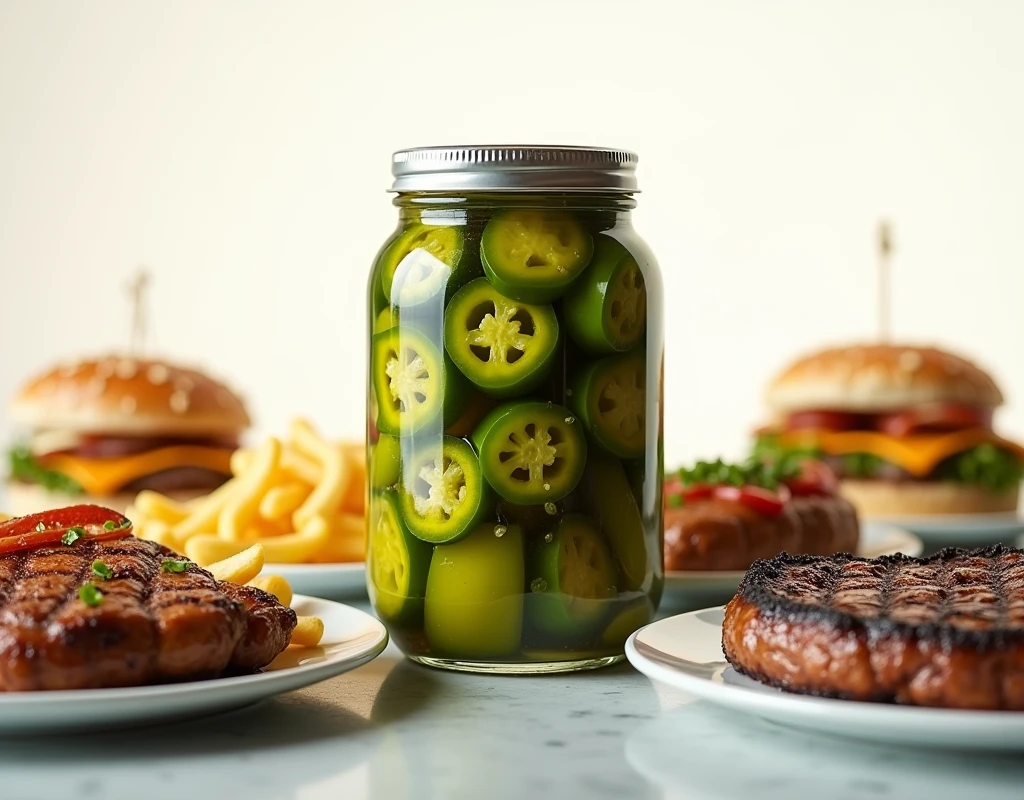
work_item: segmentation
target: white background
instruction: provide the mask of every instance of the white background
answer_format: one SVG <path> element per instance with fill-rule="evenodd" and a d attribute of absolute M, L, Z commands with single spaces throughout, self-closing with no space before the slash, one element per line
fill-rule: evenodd
<path fill-rule="evenodd" d="M 634 149 L 641 154 L 638 227 L 661 260 L 668 295 L 667 460 L 739 452 L 760 414 L 760 389 L 771 373 L 802 349 L 875 333 L 875 225 L 884 214 L 897 226 L 893 290 L 897 336 L 953 345 L 996 371 L 1010 403 L 999 419 L 1005 433 L 1024 435 L 1024 359 L 1020 358 L 1024 247 L 1019 198 L 1024 184 L 1024 2 L 561 2 L 557 0 L 333 2 L 0 1 L 0 396 L 7 397 L 30 373 L 73 354 L 126 347 L 129 327 L 124 282 L 140 263 L 155 276 L 149 306 L 158 351 L 205 365 L 243 389 L 261 430 L 281 430 L 293 413 L 307 414 L 333 435 L 362 435 L 365 279 L 372 256 L 395 223 L 387 189 L 390 151 L 410 145 L 497 142 L 596 144 Z"/>

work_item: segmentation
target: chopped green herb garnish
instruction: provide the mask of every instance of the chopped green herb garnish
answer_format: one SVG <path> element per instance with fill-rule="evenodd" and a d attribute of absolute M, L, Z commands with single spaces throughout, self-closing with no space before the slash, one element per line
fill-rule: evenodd
<path fill-rule="evenodd" d="M 104 530 L 109 531 L 113 531 L 120 526 L 112 520 L 106 520 L 103 525 Z"/>
<path fill-rule="evenodd" d="M 186 559 L 178 560 L 167 558 L 162 561 L 162 566 L 163 571 L 171 573 L 183 573 L 187 571 L 190 562 Z"/>
<path fill-rule="evenodd" d="M 110 579 L 113 575 L 113 570 L 101 560 L 95 560 L 91 566 L 91 571 L 94 576 L 101 578 L 105 580 Z"/>
<path fill-rule="evenodd" d="M 44 522 L 43 521 L 39 521 L 35 527 L 35 530 L 41 532 L 46 530 L 46 526 Z"/>
<path fill-rule="evenodd" d="M 72 527 L 63 534 L 61 538 L 62 543 L 69 546 L 85 535 L 85 531 L 84 528 L 78 527 Z"/>
<path fill-rule="evenodd" d="M 99 606 L 103 601 L 104 597 L 102 592 L 92 583 L 86 583 L 79 588 L 79 598 L 87 605 L 91 607 Z"/>
<path fill-rule="evenodd" d="M 120 525 L 120 528 L 124 529 L 125 528 L 131 527 L 133 523 L 130 519 L 125 518 Z"/>
<path fill-rule="evenodd" d="M 684 486 L 698 484 L 707 485 L 756 486 L 774 491 L 782 483 L 797 476 L 800 472 L 800 463 L 804 456 L 782 456 L 769 461 L 758 457 L 752 457 L 739 464 L 730 464 L 719 459 L 715 461 L 698 461 L 693 467 L 680 469 L 677 474 Z"/>

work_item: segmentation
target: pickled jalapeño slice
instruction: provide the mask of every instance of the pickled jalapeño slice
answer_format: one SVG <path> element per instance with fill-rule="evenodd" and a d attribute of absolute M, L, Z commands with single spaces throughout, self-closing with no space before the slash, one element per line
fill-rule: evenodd
<path fill-rule="evenodd" d="M 593 238 L 572 216 L 564 212 L 546 210 L 516 209 L 497 213 L 486 225 L 481 238 L 481 259 L 486 275 L 503 295 L 528 303 L 548 303 L 560 296 L 589 263 L 593 252 Z"/>
<path fill-rule="evenodd" d="M 401 459 L 399 439 L 389 434 L 380 434 L 377 442 L 371 446 L 371 454 L 369 464 L 369 482 L 372 489 L 380 489 L 392 487 L 398 482 L 401 470 Z"/>
<path fill-rule="evenodd" d="M 637 345 L 646 331 L 647 309 L 647 294 L 643 275 L 635 259 L 621 244 L 607 236 L 598 235 L 596 243 L 594 259 L 579 280 L 575 282 L 565 296 L 565 314 L 566 326 L 573 339 L 591 354 L 602 354 L 627 351 Z"/>
<path fill-rule="evenodd" d="M 376 424 L 379 431 L 397 436 L 410 434 L 434 422 L 443 416 L 458 417 L 465 394 L 460 386 L 461 376 L 453 369 L 447 369 L 440 351 L 421 333 L 405 325 L 388 329 L 374 336 L 372 342 L 372 375 L 378 407 Z"/>
<path fill-rule="evenodd" d="M 641 589 L 648 569 L 648 556 L 643 519 L 625 470 L 619 460 L 598 452 L 592 452 L 588 460 L 585 476 L 593 506 L 600 519 L 602 532 L 618 564 L 620 588 L 632 591 Z"/>
<path fill-rule="evenodd" d="M 580 372 L 572 382 L 570 404 L 573 409 L 583 420 L 588 433 L 605 450 L 621 458 L 636 458 L 644 454 L 646 442 L 646 388 L 645 353 L 640 349 L 626 354 L 607 357 L 594 362 Z"/>
<path fill-rule="evenodd" d="M 544 402 L 508 402 L 496 408 L 481 421 L 473 435 L 484 477 L 502 498 L 518 505 L 537 505 L 557 501 L 571 492 L 579 482 L 586 462 L 587 444 L 580 422 L 564 407 Z"/>
<path fill-rule="evenodd" d="M 484 277 L 469 283 L 455 294 L 445 311 L 445 347 L 452 360 L 467 379 L 482 390 L 499 397 L 525 393 L 534 390 L 546 377 L 555 358 L 559 342 L 559 330 L 557 318 L 552 306 L 523 303 L 502 295 Z"/>
<path fill-rule="evenodd" d="M 611 617 L 611 621 L 606 625 L 601 635 L 601 642 L 603 646 L 619 649 L 623 647 L 626 640 L 632 633 L 650 623 L 654 616 L 654 610 L 650 598 L 645 595 L 631 600 L 615 603 L 618 611 Z"/>
<path fill-rule="evenodd" d="M 368 568 L 371 596 L 375 609 L 385 621 L 407 624 L 416 624 L 421 620 L 431 553 L 430 546 L 410 535 L 401 518 L 395 493 L 389 491 L 373 495 L 371 499 L 368 556 Z"/>
<path fill-rule="evenodd" d="M 439 294 L 449 284 L 449 279 L 462 270 L 464 258 L 464 234 L 460 228 L 448 226 L 431 226 L 417 223 L 408 227 L 386 247 L 380 258 L 382 262 L 380 273 L 384 295 L 394 306 L 415 305 Z"/>
<path fill-rule="evenodd" d="M 528 564 L 528 575 L 531 597 L 528 604 L 530 624 L 534 629 L 556 635 L 582 634 L 591 630 L 604 618 L 608 601 L 617 595 L 616 565 L 606 542 L 593 524 L 584 516 L 568 514 L 552 535 L 539 538 L 532 542 Z"/>
<path fill-rule="evenodd" d="M 405 457 L 406 467 L 401 495 L 401 508 L 406 523 L 413 534 L 424 541 L 434 544 L 443 544 L 455 541 L 467 534 L 493 507 L 493 499 L 490 488 L 483 479 L 477 457 L 470 445 L 462 439 L 446 436 L 442 441 L 410 442 L 410 450 Z"/>

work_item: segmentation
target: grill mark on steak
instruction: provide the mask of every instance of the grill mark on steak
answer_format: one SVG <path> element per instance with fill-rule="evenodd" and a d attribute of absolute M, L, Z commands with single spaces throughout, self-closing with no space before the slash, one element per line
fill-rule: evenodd
<path fill-rule="evenodd" d="M 899 554 L 870 559 L 843 554 L 825 557 L 781 555 L 753 563 L 740 585 L 737 595 L 767 613 L 792 621 L 811 621 L 843 627 L 859 625 L 876 634 L 899 634 L 938 639 L 957 646 L 980 646 L 1009 641 L 1024 641 L 1024 551 L 1000 544 L 978 549 L 947 548 L 927 558 L 915 558 Z M 834 569 L 836 581 L 872 594 L 864 598 L 875 613 L 868 614 L 864 607 L 836 607 L 833 601 L 838 590 L 828 595 L 826 579 Z M 1006 606 L 1007 613 L 993 621 L 991 615 L 975 614 L 977 604 L 987 605 L 992 601 L 972 600 L 965 589 L 990 588 L 989 596 Z M 987 562 L 996 562 L 1004 576 L 1000 581 L 979 580 L 978 570 L 987 568 Z"/>
<path fill-rule="evenodd" d="M 51 546 L 0 557 L 0 690 L 69 689 L 127 685 L 215 676 L 227 667 L 253 669 L 264 666 L 286 646 L 296 623 L 296 615 L 267 593 L 218 582 L 206 571 L 191 563 L 185 573 L 163 572 L 162 560 L 177 555 L 161 545 L 132 538 L 102 542 L 80 540 L 71 546 Z M 78 598 L 79 586 L 92 579 L 104 594 L 103 603 L 92 608 Z M 114 573 L 106 582 L 91 577 L 91 564 L 101 559 Z"/>

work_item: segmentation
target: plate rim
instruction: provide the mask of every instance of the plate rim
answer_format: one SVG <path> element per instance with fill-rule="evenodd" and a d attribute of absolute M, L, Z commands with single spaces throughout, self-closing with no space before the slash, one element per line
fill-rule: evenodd
<path fill-rule="evenodd" d="M 331 673 L 339 666 L 343 665 L 353 669 L 364 664 L 380 655 L 389 644 L 389 634 L 383 623 L 371 614 L 348 604 L 313 596 L 297 594 L 292 599 L 293 606 L 303 602 L 339 606 L 372 622 L 377 635 L 375 641 L 358 654 L 341 659 L 327 659 L 268 672 L 262 671 L 245 675 L 210 678 L 199 680 L 124 687 L 111 687 L 84 689 L 10 692 L 0 692 L 0 711 L 18 706 L 55 705 L 62 702 L 75 704 L 88 701 L 101 702 L 105 700 L 121 703 L 137 702 L 149 699 L 161 699 L 182 694 L 199 694 L 224 691 L 277 680 L 284 681 L 299 675 L 312 677 L 320 673 Z M 312 685 L 320 680 L 313 680 L 301 686 Z"/>
<path fill-rule="evenodd" d="M 325 572 L 346 574 L 357 572 L 366 568 L 366 561 L 358 562 L 294 563 L 272 562 L 266 562 L 263 567 L 262 573 L 267 574 L 280 573 L 285 571 L 292 572 L 304 572 L 308 573 Z"/>
<path fill-rule="evenodd" d="M 841 729 L 843 719 L 858 724 L 870 724 L 878 727 L 896 723 L 904 731 L 910 726 L 948 729 L 950 725 L 959 726 L 962 733 L 971 732 L 989 737 L 1002 733 L 1012 732 L 1022 741 L 1010 749 L 1019 751 L 1024 745 L 1024 712 L 938 708 L 854 701 L 790 693 L 760 685 L 749 687 L 727 683 L 721 680 L 721 676 L 730 666 L 723 656 L 721 661 L 704 662 L 715 669 L 710 677 L 702 677 L 681 671 L 666 660 L 647 655 L 638 648 L 637 640 L 644 631 L 682 617 L 695 617 L 700 614 L 724 609 L 720 604 L 706 608 L 679 614 L 651 623 L 630 635 L 625 646 L 627 660 L 642 674 L 706 701 L 775 722 L 785 719 L 816 720 L 838 717 L 836 729 Z M 721 642 L 721 626 L 701 620 L 702 624 L 717 632 L 717 640 Z M 641 641 L 640 644 L 671 659 L 671 655 Z M 965 744 L 961 736 L 948 739 L 959 747 Z M 975 743 L 978 749 L 991 749 L 986 740 Z M 842 709 L 840 716 L 835 713 L 837 709 Z"/>

